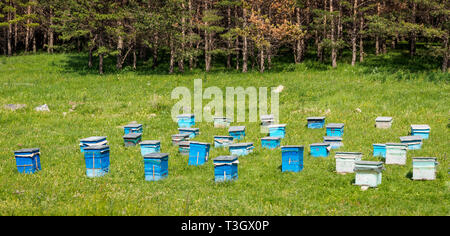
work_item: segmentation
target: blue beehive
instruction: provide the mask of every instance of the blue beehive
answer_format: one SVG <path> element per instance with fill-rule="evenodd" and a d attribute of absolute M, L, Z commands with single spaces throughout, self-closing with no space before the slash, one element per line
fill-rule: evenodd
<path fill-rule="evenodd" d="M 80 140 L 80 150 L 83 154 L 84 151 L 84 148 L 90 146 L 94 146 L 107 145 L 107 143 L 106 136 L 94 136 L 92 137 L 91 137 L 83 139 Z"/>
<path fill-rule="evenodd" d="M 220 182 L 234 180 L 238 178 L 238 157 L 234 156 L 219 156 L 213 160 L 214 166 L 214 170 L 215 180 L 216 182 Z"/>
<path fill-rule="evenodd" d="M 282 155 L 282 172 L 290 171 L 291 172 L 299 172 L 303 170 L 303 158 L 304 146 L 296 145 L 286 145 L 288 146 L 283 146 L 281 147 Z"/>
<path fill-rule="evenodd" d="M 411 125 L 411 135 L 415 135 L 420 136 L 424 139 L 428 139 L 429 137 L 430 130 L 430 126 L 425 124 L 423 125 Z"/>
<path fill-rule="evenodd" d="M 157 181 L 168 177 L 168 159 L 169 157 L 167 153 L 149 153 L 145 155 L 144 156 L 144 162 L 145 180 L 148 181 Z"/>
<path fill-rule="evenodd" d="M 214 136 L 214 146 L 217 148 L 223 147 L 227 147 L 231 144 L 233 143 L 233 139 L 235 139 L 231 136 Z"/>
<path fill-rule="evenodd" d="M 94 146 L 86 147 L 84 150 L 84 154 L 86 169 L 86 175 L 89 177 L 99 177 L 104 175 L 109 172 L 110 160 L 110 150 L 108 145 L 103 145 L 99 146 Z"/>
<path fill-rule="evenodd" d="M 196 137 L 198 134 L 199 136 L 199 128 L 178 128 L 180 134 L 189 134 L 189 137 L 190 139 Z"/>
<path fill-rule="evenodd" d="M 123 136 L 124 142 L 125 147 L 134 146 L 141 142 L 142 134 L 138 133 L 130 133 Z"/>
<path fill-rule="evenodd" d="M 39 148 L 30 148 L 28 149 L 22 149 L 14 152 L 15 155 L 16 165 L 17 168 L 19 173 L 34 173 L 37 171 L 41 170 L 40 157 L 40 153 Z"/>
<path fill-rule="evenodd" d="M 189 134 L 174 134 L 176 135 L 172 135 L 172 144 L 175 145 L 179 145 L 180 142 L 187 141 L 189 140 Z"/>
<path fill-rule="evenodd" d="M 310 144 L 310 152 L 311 156 L 316 157 L 327 157 L 331 148 L 329 144 L 325 143 L 312 143 L 314 144 Z"/>
<path fill-rule="evenodd" d="M 190 147 L 190 141 L 183 141 L 179 142 L 178 146 L 179 152 L 182 155 L 189 155 Z"/>
<path fill-rule="evenodd" d="M 344 124 L 342 123 L 329 123 L 331 124 L 327 124 L 326 128 L 326 132 L 327 136 L 334 136 L 341 137 L 343 135 L 344 131 Z"/>
<path fill-rule="evenodd" d="M 272 137 L 277 137 L 284 138 L 285 136 L 285 134 L 286 124 L 273 124 L 275 125 L 270 125 L 268 126 L 269 132 L 269 136 Z"/>
<path fill-rule="evenodd" d="M 315 129 L 319 129 L 324 127 L 325 123 L 325 117 L 308 117 L 307 120 L 307 124 L 308 128 Z"/>
<path fill-rule="evenodd" d="M 386 144 L 373 144 L 373 156 L 378 156 L 384 158 L 386 157 Z"/>
<path fill-rule="evenodd" d="M 422 136 L 417 135 L 415 136 L 406 136 L 400 137 L 401 144 L 402 143 L 407 144 L 407 149 L 412 150 L 414 150 L 421 149 L 422 143 Z"/>
<path fill-rule="evenodd" d="M 342 137 L 334 136 L 324 136 L 323 138 L 323 142 L 327 144 L 330 144 L 331 149 L 337 149 L 343 146 Z"/>
<path fill-rule="evenodd" d="M 281 138 L 279 137 L 263 137 L 265 138 L 261 138 L 261 145 L 263 148 L 274 149 L 279 147 L 281 142 Z"/>
<path fill-rule="evenodd" d="M 140 142 L 141 151 L 141 155 L 143 156 L 149 153 L 156 153 L 160 152 L 160 141 L 156 140 L 147 140 Z"/>
<path fill-rule="evenodd" d="M 178 124 L 179 127 L 182 128 L 189 128 L 195 125 L 195 118 L 194 114 L 182 114 L 177 116 Z"/>
<path fill-rule="evenodd" d="M 233 136 L 234 139 L 239 140 L 243 139 L 245 136 L 245 126 L 231 126 L 228 131 L 229 131 L 230 136 Z"/>
<path fill-rule="evenodd" d="M 203 165 L 208 159 L 209 155 L 210 145 L 209 143 L 195 142 L 190 142 L 189 158 L 188 165 L 195 165 L 193 166 Z"/>
<path fill-rule="evenodd" d="M 141 134 L 143 133 L 142 124 L 127 124 L 129 125 L 124 126 L 124 133 L 125 135 L 131 133 L 141 133 Z"/>
<path fill-rule="evenodd" d="M 242 156 L 247 155 L 252 152 L 254 148 L 253 143 L 235 143 L 237 144 L 233 144 L 229 145 L 229 150 L 231 155 L 238 156 Z"/>
<path fill-rule="evenodd" d="M 214 122 L 214 127 L 216 128 L 220 128 L 229 127 L 231 122 L 231 120 L 225 117 L 215 117 L 213 118 Z"/>

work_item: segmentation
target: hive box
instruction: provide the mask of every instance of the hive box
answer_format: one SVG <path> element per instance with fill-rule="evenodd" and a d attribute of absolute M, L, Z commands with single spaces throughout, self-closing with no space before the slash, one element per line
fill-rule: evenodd
<path fill-rule="evenodd" d="M 330 136 L 324 136 L 323 138 L 323 142 L 327 144 L 330 144 L 331 149 L 337 149 L 343 146 L 342 137 Z"/>
<path fill-rule="evenodd" d="M 261 115 L 260 118 L 261 122 L 261 126 L 268 126 L 274 124 L 274 116 L 273 114 L 269 114 L 267 115 Z"/>
<path fill-rule="evenodd" d="M 381 185 L 383 166 L 382 162 L 364 161 L 356 161 L 355 164 L 354 172 L 356 173 L 355 178 L 355 185 L 373 187 L 377 187 L 380 183 Z"/>
<path fill-rule="evenodd" d="M 281 147 L 282 155 L 282 172 L 299 172 L 303 170 L 303 158 L 304 146 L 298 145 L 287 145 Z"/>
<path fill-rule="evenodd" d="M 252 152 L 254 148 L 253 143 L 235 143 L 237 144 L 233 144 L 229 145 L 229 150 L 231 155 L 238 156 L 243 156 L 247 155 Z"/>
<path fill-rule="evenodd" d="M 390 128 L 392 124 L 392 119 L 393 121 L 392 117 L 377 117 L 375 121 L 376 123 L 376 128 Z"/>
<path fill-rule="evenodd" d="M 19 173 L 34 173 L 37 171 L 41 170 L 40 157 L 40 152 L 39 148 L 29 148 L 25 149 L 22 149 L 14 152 L 16 162 L 16 166 Z"/>
<path fill-rule="evenodd" d="M 209 143 L 197 142 L 190 142 L 190 146 L 189 155 L 188 165 L 195 165 L 193 166 L 203 165 L 208 159 L 209 155 L 210 145 Z"/>
<path fill-rule="evenodd" d="M 189 137 L 190 139 L 196 137 L 198 134 L 199 136 L 199 128 L 178 128 L 180 134 L 189 134 Z"/>
<path fill-rule="evenodd" d="M 144 162 L 145 180 L 148 181 L 157 181 L 168 177 L 168 159 L 169 157 L 167 153 L 149 153 L 145 155 L 144 156 Z"/>
<path fill-rule="evenodd" d="M 178 146 L 179 152 L 182 155 L 189 155 L 190 147 L 190 141 L 183 141 L 179 142 Z"/>
<path fill-rule="evenodd" d="M 233 139 L 235 139 L 231 136 L 214 136 L 214 145 L 216 148 L 227 147 L 231 144 L 233 143 Z"/>
<path fill-rule="evenodd" d="M 421 125 L 411 125 L 411 135 L 415 135 L 420 136 L 424 139 L 428 139 L 429 137 L 430 130 L 430 126 L 425 124 Z"/>
<path fill-rule="evenodd" d="M 86 168 L 86 173 L 87 177 L 99 177 L 103 176 L 107 173 L 109 172 L 110 160 L 110 150 L 108 145 L 102 145 L 100 146 L 90 146 L 85 148 L 84 151 L 84 156 Z"/>
<path fill-rule="evenodd" d="M 401 144 L 402 143 L 407 144 L 407 149 L 412 150 L 421 149 L 422 143 L 422 136 L 418 136 L 419 135 L 415 136 L 406 136 L 400 137 Z"/>
<path fill-rule="evenodd" d="M 189 134 L 174 134 L 176 135 L 172 135 L 172 144 L 175 145 L 179 145 L 180 142 L 187 141 L 189 140 Z"/>
<path fill-rule="evenodd" d="M 214 122 L 214 127 L 216 128 L 220 128 L 229 127 L 231 122 L 231 120 L 225 117 L 215 117 L 213 118 Z"/>
<path fill-rule="evenodd" d="M 397 143 L 387 143 L 386 146 L 386 158 L 385 163 L 388 164 L 393 164 L 404 165 L 406 164 L 407 154 L 406 156 L 407 150 L 407 144 Z"/>
<path fill-rule="evenodd" d="M 141 133 L 141 135 L 143 131 L 142 130 L 142 124 L 129 124 L 125 126 L 124 127 L 124 133 L 125 135 L 131 133 Z"/>
<path fill-rule="evenodd" d="M 238 157 L 234 156 L 219 156 L 213 160 L 214 165 L 214 169 L 215 181 L 218 182 L 229 181 L 234 180 L 238 178 Z"/>
<path fill-rule="evenodd" d="M 386 157 L 386 144 L 373 144 L 373 156 L 376 156 L 384 158 Z"/>
<path fill-rule="evenodd" d="M 284 138 L 285 136 L 285 134 L 286 124 L 273 124 L 275 125 L 270 125 L 268 126 L 269 134 L 270 137 L 277 137 Z"/>
<path fill-rule="evenodd" d="M 352 173 L 354 172 L 355 164 L 356 161 L 361 161 L 362 157 L 362 153 L 358 152 L 337 152 L 335 153 L 336 167 L 336 172 L 339 173 Z"/>
<path fill-rule="evenodd" d="M 84 151 L 84 148 L 90 146 L 96 146 L 107 145 L 107 143 L 106 136 L 95 136 L 86 138 L 80 140 L 80 150 L 83 154 Z"/>
<path fill-rule="evenodd" d="M 229 131 L 229 135 L 233 137 L 234 139 L 239 140 L 243 139 L 245 136 L 245 126 L 231 126 L 228 131 Z"/>
<path fill-rule="evenodd" d="M 141 155 L 143 156 L 150 153 L 156 153 L 160 152 L 160 141 L 156 140 L 147 140 L 140 142 L 141 151 Z"/>
<path fill-rule="evenodd" d="M 125 147 L 134 146 L 136 146 L 141 140 L 142 134 L 138 133 L 130 133 L 123 136 L 124 142 Z"/>
<path fill-rule="evenodd" d="M 307 124 L 308 128 L 315 129 L 319 129 L 324 127 L 325 121 L 325 117 L 308 117 L 307 120 Z"/>
<path fill-rule="evenodd" d="M 326 132 L 327 136 L 331 136 L 340 137 L 343 135 L 344 131 L 344 124 L 342 123 L 329 123 L 331 124 L 327 124 L 326 128 Z"/>
<path fill-rule="evenodd" d="M 324 143 L 312 143 L 314 144 L 310 144 L 310 152 L 311 156 L 316 157 L 327 157 L 331 148 L 330 144 Z"/>
<path fill-rule="evenodd" d="M 182 128 L 189 128 L 195 125 L 195 118 L 194 114 L 182 114 L 177 116 L 178 124 L 179 127 Z"/>
<path fill-rule="evenodd" d="M 274 149 L 279 147 L 281 142 L 281 138 L 279 137 L 263 137 L 265 138 L 261 138 L 261 146 L 264 148 L 270 149 Z"/>
<path fill-rule="evenodd" d="M 435 157 L 414 157 L 412 158 L 413 168 L 413 175 L 412 179 L 415 180 L 435 180 L 436 178 L 436 167 L 438 164 Z"/>

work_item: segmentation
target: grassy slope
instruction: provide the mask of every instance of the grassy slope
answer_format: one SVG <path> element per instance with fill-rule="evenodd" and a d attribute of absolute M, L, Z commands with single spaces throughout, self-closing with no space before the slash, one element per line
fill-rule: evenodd
<path fill-rule="evenodd" d="M 239 180 L 232 183 L 214 184 L 212 161 L 201 167 L 187 167 L 187 157 L 178 154 L 177 149 L 170 144 L 170 135 L 177 132 L 177 125 L 169 117 L 174 100 L 170 100 L 170 92 L 177 86 L 186 86 L 192 90 L 194 78 L 204 78 L 204 74 L 172 75 L 147 75 L 143 72 L 127 72 L 98 76 L 92 71 L 76 66 L 74 59 L 78 55 L 35 55 L 0 59 L 0 105 L 12 103 L 26 103 L 27 108 L 13 112 L 0 108 L 0 215 L 188 215 L 432 215 L 450 215 L 450 184 L 447 172 L 450 154 L 448 121 L 450 109 L 448 75 L 425 71 L 399 72 L 370 67 L 341 65 L 338 70 L 309 69 L 307 64 L 290 68 L 294 72 L 254 73 L 245 74 L 216 72 L 207 75 L 202 87 L 217 86 L 223 89 L 228 86 L 274 87 L 281 84 L 286 87 L 280 96 L 281 123 L 288 123 L 287 136 L 281 144 L 308 144 L 322 140 L 325 130 L 310 130 L 305 127 L 305 117 L 316 115 L 324 115 L 328 109 L 327 122 L 342 122 L 346 124 L 343 151 L 362 151 L 366 160 L 376 160 L 372 155 L 372 143 L 397 142 L 399 136 L 408 135 L 410 124 L 429 124 L 432 128 L 430 140 L 426 140 L 422 150 L 408 152 L 407 166 L 387 166 L 379 188 L 362 191 L 352 184 L 354 174 L 339 175 L 334 172 L 334 150 L 328 158 L 315 159 L 305 154 L 305 169 L 300 173 L 280 173 L 281 150 L 269 151 L 261 149 L 259 140 L 262 136 L 257 123 L 242 123 L 248 127 L 246 141 L 256 142 L 255 154 L 240 158 Z M 145 182 L 139 148 L 123 148 L 122 126 L 133 120 L 144 124 L 144 139 L 161 139 L 163 152 L 170 153 L 168 179 L 155 183 Z M 106 135 L 111 146 L 111 173 L 102 178 L 86 179 L 83 157 L 78 148 L 79 139 L 94 135 Z M 43 172 L 33 175 L 20 175 L 15 168 L 13 151 L 25 147 L 41 147 Z M 440 164 L 436 181 L 413 181 L 408 178 L 412 169 L 411 160 L 412 156 L 436 156 Z M 212 142 L 212 135 L 227 134 L 226 129 L 214 129 L 211 123 L 198 123 L 201 134 L 196 140 Z M 374 129 L 374 118 L 380 115 L 394 117 L 393 127 L 388 130 Z M 45 103 L 49 105 L 51 113 L 38 113 L 32 109 Z M 81 103 L 74 112 L 62 115 L 70 109 L 69 101 Z M 226 149 L 212 149 L 211 157 L 229 153 Z"/>

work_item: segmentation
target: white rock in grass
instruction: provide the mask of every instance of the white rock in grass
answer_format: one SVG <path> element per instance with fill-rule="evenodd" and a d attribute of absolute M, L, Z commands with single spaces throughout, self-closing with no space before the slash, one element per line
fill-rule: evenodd
<path fill-rule="evenodd" d="M 355 111 L 361 113 L 362 112 L 360 108 L 356 108 L 355 110 L 357 110 Z"/>
<path fill-rule="evenodd" d="M 9 109 L 13 111 L 26 107 L 26 104 L 6 104 L 8 105 L 4 105 L 5 110 L 6 109 Z"/>
<path fill-rule="evenodd" d="M 35 108 L 36 111 L 44 111 L 49 112 L 50 110 L 47 104 L 46 104 L 36 107 Z"/>
<path fill-rule="evenodd" d="M 284 90 L 284 86 L 282 85 L 280 85 L 273 90 L 275 93 L 280 93 Z"/>
<path fill-rule="evenodd" d="M 361 190 L 364 191 L 368 190 L 369 188 L 369 186 L 361 186 Z"/>

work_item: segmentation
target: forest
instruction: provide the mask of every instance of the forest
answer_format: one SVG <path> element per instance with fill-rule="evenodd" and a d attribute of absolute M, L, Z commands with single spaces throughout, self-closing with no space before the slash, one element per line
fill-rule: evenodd
<path fill-rule="evenodd" d="M 214 64 L 220 62 L 228 69 L 245 72 L 251 69 L 263 72 L 272 68 L 274 58 L 283 50 L 287 51 L 293 63 L 302 63 L 308 52 L 312 53 L 317 61 L 337 67 L 343 53 L 351 53 L 351 66 L 363 62 L 368 53 L 380 55 L 394 49 L 402 42 L 407 44 L 409 57 L 431 56 L 440 61 L 442 72 L 449 72 L 450 0 L 300 0 L 147 0 L 1 0 L 0 5 L 0 53 L 9 57 L 21 54 L 68 52 L 88 53 L 86 64 L 90 67 L 98 65 L 98 72 L 103 75 L 105 58 L 114 58 L 116 70 L 121 70 L 126 66 L 136 69 L 139 61 L 151 64 L 153 68 L 163 63 L 168 65 L 168 73 L 179 73 L 196 68 L 209 72 Z M 419 43 L 424 50 L 416 50 Z"/>

